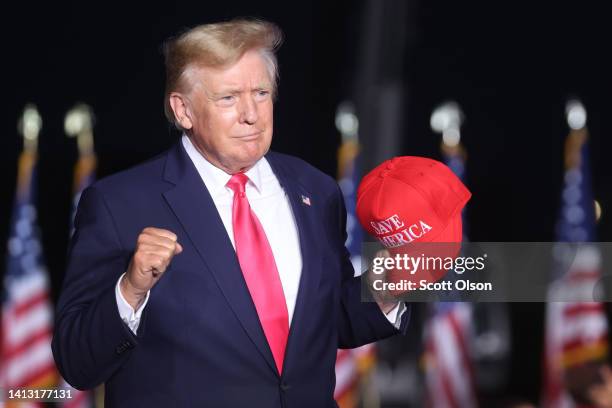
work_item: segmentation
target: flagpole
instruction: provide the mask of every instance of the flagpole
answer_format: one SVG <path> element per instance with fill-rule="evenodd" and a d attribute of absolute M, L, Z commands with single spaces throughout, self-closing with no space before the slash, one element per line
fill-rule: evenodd
<path fill-rule="evenodd" d="M 96 158 L 94 149 L 93 132 L 94 116 L 91 107 L 83 103 L 78 103 L 66 113 L 64 121 L 64 129 L 67 137 L 76 139 L 79 156 L 74 168 L 73 183 L 73 206 L 70 219 L 70 235 L 74 234 L 74 219 L 76 214 L 76 210 L 82 191 L 93 181 L 96 163 Z M 72 401 L 68 401 L 62 404 L 60 408 L 84 408 L 103 407 L 103 385 L 98 386 L 97 388 L 91 391 L 80 391 L 73 388 L 63 379 L 63 387 L 70 388 L 74 397 Z"/>
<path fill-rule="evenodd" d="M 24 143 L 24 151 L 36 154 L 38 145 L 38 140 L 39 134 L 42 128 L 42 119 L 35 105 L 30 103 L 25 106 L 23 114 L 18 123 L 18 131 L 22 134 Z"/>
<path fill-rule="evenodd" d="M 83 103 L 78 103 L 66 113 L 64 124 L 65 132 L 68 137 L 75 137 L 77 141 L 78 150 L 81 157 L 93 154 L 94 150 L 93 135 L 94 116 L 91 107 Z"/>
<path fill-rule="evenodd" d="M 32 174 L 33 167 L 37 157 L 38 140 L 40 132 L 42 128 L 42 119 L 35 105 L 30 103 L 25 106 L 22 116 L 18 122 L 18 132 L 23 136 L 23 150 L 19 158 L 18 169 L 17 192 L 19 197 L 24 197 L 30 194 L 30 181 Z"/>
<path fill-rule="evenodd" d="M 83 103 L 78 103 L 66 113 L 64 123 L 65 132 L 68 138 L 76 138 L 79 155 L 79 158 L 75 166 L 73 181 L 73 191 L 80 195 L 80 191 L 84 188 L 85 178 L 91 178 L 97 163 L 94 147 L 93 128 L 95 118 L 91 107 Z"/>
<path fill-rule="evenodd" d="M 458 104 L 453 101 L 448 101 L 437 107 L 433 112 L 430 119 L 430 123 L 432 130 L 442 135 L 441 142 L 441 150 L 444 155 L 452 157 L 458 155 L 464 159 L 464 150 L 461 144 L 461 134 L 460 129 L 464 120 L 464 115 Z"/>
<path fill-rule="evenodd" d="M 473 344 L 472 305 L 467 302 L 457 302 L 456 293 L 451 292 L 446 300 L 431 305 L 431 313 L 426 323 L 425 336 L 425 381 L 428 394 L 426 399 L 431 406 L 459 406 L 467 408 L 477 408 L 478 404 L 473 357 L 471 346 Z M 433 131 L 442 135 L 441 148 L 446 164 L 460 180 L 464 180 L 464 168 L 465 154 L 460 142 L 461 136 L 460 128 L 464 120 L 464 115 L 457 103 L 453 101 L 448 101 L 435 108 L 430 119 L 430 124 Z M 442 349 L 458 355 L 460 363 L 447 357 L 446 353 L 441 352 Z M 463 236 L 462 241 L 466 241 L 466 223 L 463 221 Z M 449 327 L 453 328 L 450 332 L 455 334 L 448 339 Z M 460 373 L 461 379 L 455 377 L 456 372 Z"/>
<path fill-rule="evenodd" d="M 356 274 L 360 274 L 362 270 L 361 261 L 361 234 L 359 225 L 355 218 L 356 191 L 359 177 L 360 167 L 357 161 L 360 150 L 359 135 L 359 123 L 354 104 L 349 101 L 344 101 L 337 108 L 335 120 L 335 125 L 342 138 L 342 143 L 338 151 L 338 180 L 344 195 L 347 209 L 347 230 L 348 236 L 347 245 Z M 341 408 L 354 408 L 358 406 L 365 408 L 380 408 L 380 396 L 373 379 L 374 375 L 375 358 L 374 345 L 370 344 L 356 349 L 348 350 L 342 350 L 335 367 L 343 366 L 340 370 L 344 378 L 339 378 L 342 387 L 335 390 L 343 395 L 337 401 Z"/>
<path fill-rule="evenodd" d="M 542 398 L 544 407 L 578 406 L 574 399 L 591 400 L 590 392 L 598 386 L 601 367 L 606 365 L 608 353 L 608 325 L 603 304 L 596 299 L 583 299 L 576 290 L 585 287 L 596 288 L 601 278 L 601 254 L 596 239 L 596 211 L 593 199 L 589 161 L 587 119 L 586 109 L 579 100 L 570 100 L 566 105 L 566 120 L 570 129 L 565 141 L 564 160 L 565 168 L 559 215 L 556 227 L 556 239 L 559 251 L 555 257 L 559 265 L 554 268 L 548 294 L 544 355 L 544 390 Z M 563 254 L 571 256 L 572 260 L 568 265 L 562 265 Z M 566 244 L 571 242 L 576 248 L 568 251 Z M 581 327 L 581 331 L 571 331 L 572 327 Z"/>

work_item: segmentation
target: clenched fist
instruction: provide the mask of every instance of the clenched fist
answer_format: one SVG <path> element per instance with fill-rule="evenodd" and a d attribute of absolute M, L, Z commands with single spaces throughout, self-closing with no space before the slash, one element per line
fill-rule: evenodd
<path fill-rule="evenodd" d="M 146 227 L 138 236 L 134 254 L 131 260 L 127 271 L 120 284 L 120 288 L 123 295 L 126 300 L 135 310 L 138 309 L 146 297 L 147 292 L 157 283 L 167 268 L 174 256 L 182 252 L 182 246 L 178 243 L 176 234 L 168 230 L 150 227 Z"/>

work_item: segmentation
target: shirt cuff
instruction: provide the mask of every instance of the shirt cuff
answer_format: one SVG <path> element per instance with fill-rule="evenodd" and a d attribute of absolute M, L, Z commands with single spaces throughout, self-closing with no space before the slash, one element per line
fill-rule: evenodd
<path fill-rule="evenodd" d="M 385 316 L 394 327 L 399 330 L 401 326 L 402 317 L 407 309 L 405 302 L 399 302 L 392 310 L 385 314 Z"/>
<path fill-rule="evenodd" d="M 121 318 L 131 330 L 135 335 L 139 326 L 142 313 L 149 299 L 150 291 L 147 291 L 145 299 L 140 307 L 135 311 L 129 303 L 125 299 L 121 292 L 120 287 L 120 283 L 125 275 L 125 273 L 120 276 L 117 282 L 115 288 L 116 301 L 118 308 L 119 314 Z"/>

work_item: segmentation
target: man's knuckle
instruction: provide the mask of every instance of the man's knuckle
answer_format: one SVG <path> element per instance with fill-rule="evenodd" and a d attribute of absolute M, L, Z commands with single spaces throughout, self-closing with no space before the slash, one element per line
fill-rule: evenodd
<path fill-rule="evenodd" d="M 143 263 L 145 261 L 143 252 L 141 251 L 136 251 L 133 257 L 135 262 L 139 264 Z"/>

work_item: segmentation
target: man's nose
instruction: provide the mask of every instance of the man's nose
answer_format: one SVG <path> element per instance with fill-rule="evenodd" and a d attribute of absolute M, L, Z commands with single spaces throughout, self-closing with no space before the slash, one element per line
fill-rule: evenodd
<path fill-rule="evenodd" d="M 241 102 L 239 107 L 240 111 L 240 123 L 253 124 L 257 121 L 258 117 L 257 108 L 257 104 L 253 97 L 249 95 L 243 98 L 241 98 Z"/>

